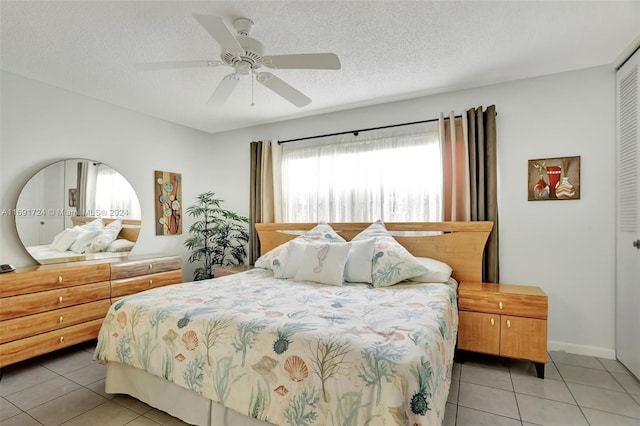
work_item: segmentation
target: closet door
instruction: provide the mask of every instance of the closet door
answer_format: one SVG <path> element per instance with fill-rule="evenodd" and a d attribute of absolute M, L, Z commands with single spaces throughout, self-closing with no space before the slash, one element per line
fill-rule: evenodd
<path fill-rule="evenodd" d="M 617 222 L 616 247 L 616 356 L 636 377 L 640 377 L 640 196 L 640 50 L 636 52 L 617 72 Z"/>

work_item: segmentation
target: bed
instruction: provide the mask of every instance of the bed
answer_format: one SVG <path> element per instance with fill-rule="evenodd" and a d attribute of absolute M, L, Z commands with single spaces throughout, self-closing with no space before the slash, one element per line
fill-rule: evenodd
<path fill-rule="evenodd" d="M 255 263 L 274 266 L 204 281 L 184 283 L 143 292 L 120 300 L 110 308 L 100 331 L 94 359 L 107 365 L 106 392 L 130 395 L 194 425 L 358 425 L 377 424 L 400 425 L 441 425 L 450 383 L 457 329 L 457 281 L 481 279 L 483 248 L 492 226 L 491 222 L 444 222 L 440 223 L 387 223 L 384 228 L 400 248 L 385 238 L 374 237 L 373 258 L 384 252 L 379 261 L 369 259 L 373 282 L 319 283 L 305 275 L 309 265 L 303 262 L 292 279 L 275 267 L 293 263 L 295 243 L 304 247 L 305 262 L 311 252 L 314 266 L 326 265 L 322 273 L 332 274 L 334 253 L 347 250 L 352 259 L 354 246 L 369 246 L 371 223 L 328 223 L 334 234 L 317 231 L 319 224 L 257 224 L 263 256 Z M 403 250 L 422 260 L 439 261 L 451 267 L 453 275 L 444 282 L 419 282 L 403 279 L 392 285 L 383 284 L 392 274 L 396 280 L 411 267 L 384 264 L 387 254 L 396 255 Z M 334 239 L 333 235 L 349 243 L 321 241 Z M 345 272 L 351 263 L 341 264 Z M 410 273 L 424 273 L 425 268 Z"/>
<path fill-rule="evenodd" d="M 139 235 L 141 221 L 132 219 L 99 218 L 88 216 L 72 216 L 71 221 L 75 227 L 66 229 L 57 235 L 52 243 L 39 245 L 27 246 L 26 249 L 33 258 L 41 264 L 48 264 L 75 261 L 91 260 L 127 256 L 135 244 Z M 89 230 L 93 233 L 85 233 L 87 246 L 91 244 L 92 240 L 96 238 L 101 239 L 107 238 L 108 243 L 93 252 L 88 252 L 74 246 L 80 235 L 79 229 Z M 111 237 L 104 237 L 112 233 Z"/>

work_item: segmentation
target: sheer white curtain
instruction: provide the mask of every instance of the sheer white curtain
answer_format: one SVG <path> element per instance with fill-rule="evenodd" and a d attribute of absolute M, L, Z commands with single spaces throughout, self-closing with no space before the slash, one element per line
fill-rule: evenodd
<path fill-rule="evenodd" d="M 442 165 L 440 149 L 438 122 L 364 133 L 355 137 L 338 139 L 334 138 L 290 143 L 283 145 L 282 154 L 282 219 L 286 222 L 312 222 L 323 221 L 348 222 L 353 221 L 370 222 L 379 219 L 390 222 L 409 221 L 437 221 L 442 219 Z"/>
<path fill-rule="evenodd" d="M 128 181 L 119 173 L 107 166 L 99 164 L 96 178 L 95 189 L 95 210 L 107 211 L 107 217 L 111 216 L 130 219 L 141 219 L 141 212 L 139 202 L 134 190 Z M 117 215 L 111 215 L 110 212 L 117 212 Z"/>

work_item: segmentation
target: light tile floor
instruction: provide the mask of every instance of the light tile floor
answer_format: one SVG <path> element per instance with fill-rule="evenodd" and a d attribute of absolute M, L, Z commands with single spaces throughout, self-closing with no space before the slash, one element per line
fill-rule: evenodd
<path fill-rule="evenodd" d="M 452 383 L 445 414 L 445 425 L 492 425 L 603 425 L 640 425 L 640 383 L 617 361 L 560 352 L 550 352 L 544 380 L 537 379 L 532 363 L 470 354 L 464 364 L 455 363 Z M 31 425 L 122 426 L 184 425 L 186 424 L 131 397 L 104 393 L 105 367 L 92 361 L 94 343 L 89 343 L 4 368 L 0 386 L 0 425 L 5 426 Z"/>

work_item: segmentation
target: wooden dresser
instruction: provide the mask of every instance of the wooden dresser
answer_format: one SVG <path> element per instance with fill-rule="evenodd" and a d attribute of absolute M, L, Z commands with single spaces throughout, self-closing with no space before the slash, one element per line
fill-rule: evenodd
<path fill-rule="evenodd" d="M 538 377 L 544 378 L 544 367 L 547 360 L 547 323 L 548 301 L 547 295 L 538 287 L 474 282 L 461 282 L 459 288 L 459 314 L 458 349 L 532 361 L 536 367 Z"/>
<path fill-rule="evenodd" d="M 182 282 L 181 260 L 179 256 L 118 258 L 112 262 L 94 261 L 23 267 L 13 272 L 0 274 L 0 368 L 27 359 L 96 338 L 104 317 L 112 303 L 123 296 L 150 288 Z"/>

